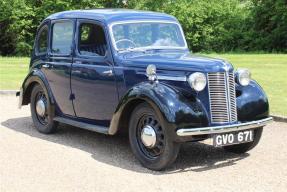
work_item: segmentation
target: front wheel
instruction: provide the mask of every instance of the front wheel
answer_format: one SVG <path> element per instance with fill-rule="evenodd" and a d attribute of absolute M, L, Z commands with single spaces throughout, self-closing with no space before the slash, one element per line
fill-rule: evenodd
<path fill-rule="evenodd" d="M 157 114 L 151 106 L 146 103 L 142 103 L 135 108 L 131 116 L 129 127 L 129 137 L 131 148 L 137 159 L 140 161 L 143 166 L 152 170 L 161 170 L 165 168 L 175 161 L 179 150 L 179 143 L 175 143 L 172 139 L 172 137 L 169 133 L 166 126 L 164 126 L 164 121 L 161 114 Z"/>
<path fill-rule="evenodd" d="M 261 127 L 262 128 L 258 128 L 254 130 L 254 140 L 251 142 L 240 144 L 228 146 L 223 147 L 224 149 L 225 150 L 229 152 L 240 154 L 245 153 L 250 150 L 252 149 L 258 144 L 262 134 L 263 128 Z"/>

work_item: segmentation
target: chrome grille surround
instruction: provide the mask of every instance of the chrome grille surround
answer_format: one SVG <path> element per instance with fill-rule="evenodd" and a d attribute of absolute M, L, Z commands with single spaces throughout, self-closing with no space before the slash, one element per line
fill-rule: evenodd
<path fill-rule="evenodd" d="M 209 101 L 210 105 L 211 121 L 213 123 L 225 123 L 236 122 L 237 120 L 236 96 L 235 89 L 234 72 L 218 72 L 216 73 L 208 73 L 208 79 Z"/>

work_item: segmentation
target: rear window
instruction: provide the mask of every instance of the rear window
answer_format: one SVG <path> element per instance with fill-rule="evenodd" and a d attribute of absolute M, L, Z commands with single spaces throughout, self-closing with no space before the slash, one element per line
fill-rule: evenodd
<path fill-rule="evenodd" d="M 46 25 L 42 27 L 39 31 L 38 39 L 36 49 L 37 54 L 42 54 L 47 52 L 48 42 L 48 26 Z"/>
<path fill-rule="evenodd" d="M 72 43 L 73 37 L 73 22 L 69 21 L 66 21 L 62 22 L 56 23 L 53 25 L 52 40 L 52 53 L 61 54 L 70 54 L 71 50 Z"/>

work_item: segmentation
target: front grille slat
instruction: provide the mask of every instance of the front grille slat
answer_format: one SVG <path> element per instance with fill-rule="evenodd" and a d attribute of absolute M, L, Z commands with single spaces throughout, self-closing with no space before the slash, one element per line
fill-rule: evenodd
<path fill-rule="evenodd" d="M 233 122 L 237 121 L 237 113 L 236 98 L 235 81 L 234 77 L 234 73 L 229 73 L 229 86 L 230 84 L 229 88 L 230 104 L 230 121 Z"/>
<path fill-rule="evenodd" d="M 237 120 L 236 95 L 235 88 L 234 74 L 233 72 L 227 73 L 229 72 L 220 72 L 218 73 L 208 73 L 208 85 L 210 104 L 211 119 L 212 123 L 226 123 L 238 121 Z"/>

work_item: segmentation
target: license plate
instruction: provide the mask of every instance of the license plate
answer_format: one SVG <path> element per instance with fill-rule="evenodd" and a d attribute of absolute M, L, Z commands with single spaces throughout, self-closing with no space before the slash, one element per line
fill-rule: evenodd
<path fill-rule="evenodd" d="M 254 134 L 253 130 L 246 130 L 244 131 L 234 132 L 218 134 L 214 134 L 213 137 L 213 145 L 217 147 L 232 145 L 237 144 L 249 142 L 253 141 L 254 135 Z"/>

